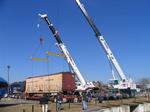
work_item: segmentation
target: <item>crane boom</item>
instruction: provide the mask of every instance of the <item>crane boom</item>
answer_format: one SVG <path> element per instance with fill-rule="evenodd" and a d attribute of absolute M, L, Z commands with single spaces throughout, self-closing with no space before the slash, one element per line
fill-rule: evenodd
<path fill-rule="evenodd" d="M 100 32 L 94 23 L 92 19 L 89 15 L 84 7 L 84 5 L 79 1 L 81 0 L 76 0 L 76 2 L 83 14 L 91 27 L 95 33 L 96 36 L 99 42 L 102 46 L 104 49 L 105 53 L 106 53 L 108 58 L 111 62 L 118 73 L 121 79 L 121 80 L 126 81 L 127 80 L 125 75 L 124 75 L 123 71 L 120 66 L 113 54 L 107 43 L 104 38 L 101 34 Z"/>
<path fill-rule="evenodd" d="M 68 63 L 71 67 L 72 69 L 75 73 L 83 88 L 86 88 L 87 86 L 87 82 L 83 77 L 80 72 L 73 59 L 69 53 L 66 47 L 62 41 L 58 33 L 58 32 L 48 18 L 47 14 L 42 15 L 40 14 L 38 15 L 42 18 L 44 18 L 44 19 L 48 25 L 49 28 L 53 34 L 56 40 L 61 51 L 65 56 L 66 59 Z"/>

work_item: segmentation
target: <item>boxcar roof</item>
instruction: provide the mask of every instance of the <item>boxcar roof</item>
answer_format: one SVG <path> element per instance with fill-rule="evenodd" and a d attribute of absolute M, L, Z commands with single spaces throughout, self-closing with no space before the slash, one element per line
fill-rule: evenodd
<path fill-rule="evenodd" d="M 27 79 L 39 77 L 49 76 L 52 75 L 56 75 L 61 74 L 70 73 L 71 75 L 71 72 L 59 72 L 57 73 L 49 74 L 43 75 L 39 75 L 31 77 L 28 77 Z"/>

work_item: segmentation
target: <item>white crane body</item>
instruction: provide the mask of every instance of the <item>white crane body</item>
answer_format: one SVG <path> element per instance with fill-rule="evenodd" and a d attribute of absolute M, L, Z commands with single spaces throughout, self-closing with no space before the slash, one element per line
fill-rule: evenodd
<path fill-rule="evenodd" d="M 66 59 L 68 64 L 70 65 L 72 69 L 75 74 L 75 75 L 79 81 L 80 83 L 80 85 L 77 85 L 77 90 L 84 90 L 89 88 L 93 88 L 94 87 L 93 83 L 87 82 L 83 77 L 75 63 L 72 57 L 64 44 L 61 39 L 59 35 L 57 30 L 55 29 L 53 25 L 49 20 L 47 16 L 47 14 L 42 15 L 40 14 L 38 15 L 42 18 L 44 18 L 44 19 L 48 25 L 49 28 L 53 34 L 58 44 L 58 46 L 61 52 L 65 55 L 65 59 Z"/>
<path fill-rule="evenodd" d="M 113 84 L 114 89 L 115 88 L 122 89 L 127 89 L 129 88 L 135 90 L 136 88 L 136 84 L 132 82 L 134 81 L 130 80 L 132 79 L 128 80 L 127 79 L 124 73 L 116 59 L 108 45 L 104 38 L 99 31 L 95 25 L 93 21 L 89 15 L 88 14 L 85 8 L 84 9 L 84 5 L 79 1 L 81 0 L 76 0 L 76 2 L 84 16 L 95 33 L 96 36 L 99 42 L 102 46 L 103 47 L 106 54 L 108 58 L 108 59 L 112 64 L 116 70 L 118 74 L 121 79 L 118 84 Z"/>

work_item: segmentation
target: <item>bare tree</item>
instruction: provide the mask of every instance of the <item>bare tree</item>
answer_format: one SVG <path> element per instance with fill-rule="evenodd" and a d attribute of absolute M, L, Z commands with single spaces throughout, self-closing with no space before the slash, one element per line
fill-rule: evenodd
<path fill-rule="evenodd" d="M 141 89 L 147 89 L 147 85 L 150 84 L 150 79 L 148 78 L 141 78 L 139 81 L 139 83 L 141 87 Z"/>

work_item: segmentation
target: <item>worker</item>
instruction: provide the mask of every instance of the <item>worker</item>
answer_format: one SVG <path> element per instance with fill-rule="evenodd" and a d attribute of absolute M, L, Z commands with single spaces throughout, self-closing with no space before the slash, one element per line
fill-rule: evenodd
<path fill-rule="evenodd" d="M 58 112 L 62 109 L 63 109 L 62 105 L 63 97 L 61 92 L 59 92 L 56 97 L 56 111 Z"/>
<path fill-rule="evenodd" d="M 85 90 L 84 92 L 83 90 L 82 95 L 82 104 L 83 108 L 81 109 L 86 110 L 88 109 L 88 97 Z"/>
<path fill-rule="evenodd" d="M 42 108 L 42 112 L 47 112 L 48 110 L 48 102 L 49 100 L 47 95 L 45 93 L 40 99 L 40 103 Z"/>
<path fill-rule="evenodd" d="M 88 100 L 88 102 L 91 102 L 92 99 L 92 95 L 89 91 L 87 94 Z"/>

